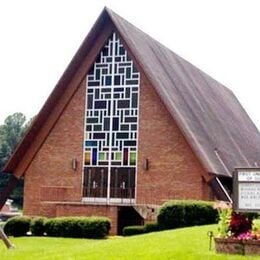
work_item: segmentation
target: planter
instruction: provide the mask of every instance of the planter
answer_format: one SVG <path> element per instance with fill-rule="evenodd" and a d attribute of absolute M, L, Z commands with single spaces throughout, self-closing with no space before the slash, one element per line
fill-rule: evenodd
<path fill-rule="evenodd" d="M 217 253 L 235 254 L 246 255 L 260 255 L 260 240 L 240 240 L 229 238 L 214 238 L 215 242 L 215 248 Z"/>
<path fill-rule="evenodd" d="M 243 242 L 244 244 L 244 254 L 247 255 L 260 255 L 260 240 L 248 240 Z"/>
<path fill-rule="evenodd" d="M 215 242 L 215 248 L 217 253 L 235 254 L 245 255 L 244 254 L 244 246 L 242 240 L 239 240 L 230 238 L 224 239 L 226 238 L 214 238 Z"/>

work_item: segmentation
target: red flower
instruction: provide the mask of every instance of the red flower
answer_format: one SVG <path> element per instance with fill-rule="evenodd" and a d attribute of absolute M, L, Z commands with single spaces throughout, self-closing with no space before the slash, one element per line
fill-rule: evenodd
<path fill-rule="evenodd" d="M 243 214 L 239 213 L 237 213 L 233 212 L 231 217 L 230 226 L 229 224 L 229 229 L 234 237 L 238 237 L 241 234 L 246 233 L 251 230 L 252 226 L 252 222 L 247 219 Z"/>

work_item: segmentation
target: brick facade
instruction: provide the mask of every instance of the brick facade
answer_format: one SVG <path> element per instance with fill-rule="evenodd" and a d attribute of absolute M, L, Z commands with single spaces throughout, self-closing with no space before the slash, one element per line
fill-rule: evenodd
<path fill-rule="evenodd" d="M 101 205 L 90 205 L 86 206 L 83 204 L 69 203 L 67 204 L 57 204 L 56 207 L 56 216 L 101 216 L 108 217 L 111 221 L 111 227 L 110 234 L 117 234 L 117 212 L 118 208 L 117 206 Z"/>
<path fill-rule="evenodd" d="M 144 218 L 146 211 L 153 217 L 154 209 L 168 199 L 197 199 L 210 200 L 214 198 L 231 201 L 228 191 L 232 189 L 231 176 L 235 166 L 253 167 L 258 162 L 260 153 L 259 146 L 260 142 L 259 133 L 231 91 L 141 31 L 110 10 L 105 8 L 55 87 L 52 93 L 33 122 L 31 127 L 10 158 L 3 170 L 13 174 L 0 202 L 2 206 L 20 177 L 25 176 L 24 213 L 30 215 L 59 216 L 64 214 L 69 215 L 109 215 L 112 219 L 114 233 L 117 225 L 121 228 L 127 219 L 127 209 L 131 214 L 130 219 L 137 212 Z M 87 125 L 90 130 L 84 130 L 86 85 L 86 76 L 95 61 L 102 57 L 102 62 L 109 62 L 109 67 L 104 70 L 103 81 L 97 85 L 100 75 L 97 71 L 94 78 L 89 78 L 89 85 L 95 86 L 138 85 L 137 81 L 126 80 L 129 76 L 129 64 L 119 64 L 129 59 L 125 56 L 116 60 L 104 58 L 100 53 L 110 37 L 116 32 L 131 61 L 133 61 L 141 76 L 139 110 L 136 102 L 138 95 L 124 103 L 119 112 L 121 123 L 127 116 L 133 132 L 128 134 L 129 124 L 118 131 L 117 118 L 113 123 L 111 111 L 116 109 L 107 109 L 111 126 L 101 127 L 96 116 L 102 121 L 108 115 L 91 111 L 89 115 L 95 117 L 94 121 L 88 118 L 97 128 Z M 135 167 L 136 135 L 136 127 L 135 122 L 139 111 L 137 168 L 136 185 L 136 205 L 122 208 L 123 205 L 91 205 L 82 200 L 82 178 L 84 131 L 89 139 L 86 143 L 86 165 L 96 166 L 96 155 L 100 156 L 101 166 L 106 164 L 116 173 L 112 178 L 112 187 L 124 192 L 130 187 L 132 195 L 134 189 L 132 172 L 127 169 L 127 173 L 118 172 L 110 166 L 118 166 L 121 157 L 121 166 Z M 107 183 L 101 168 L 100 172 L 92 176 L 90 170 L 84 181 L 88 187 L 87 191 L 90 197 L 97 197 L 96 191 L 105 190 Z M 108 148 L 116 138 L 121 139 L 119 144 L 120 153 L 128 137 L 131 143 L 127 142 L 123 156 L 110 153 Z M 104 109 L 104 104 L 113 101 L 114 97 L 102 95 L 106 100 L 102 104 L 98 99 L 90 109 Z M 114 36 L 109 55 L 119 53 L 123 55 L 121 48 Z M 108 141 L 105 154 L 95 150 L 103 145 L 104 134 Z M 94 136 L 93 130 L 106 132 Z M 100 139 L 98 143 L 91 144 L 91 139 Z M 120 94 L 115 99 L 124 99 L 124 93 Z M 120 72 L 116 70 L 121 66 L 126 66 Z M 73 169 L 72 162 L 77 162 L 77 167 Z M 124 128 L 125 134 L 117 135 Z M 93 153 L 91 163 L 89 150 Z M 138 87 L 132 92 L 137 95 Z M 88 190 L 94 190 L 93 196 Z M 116 91 L 124 92 L 124 88 Z M 140 76 L 135 74 L 136 80 Z M 113 201 L 120 201 L 119 197 Z M 122 215 L 126 213 L 126 220 Z M 88 93 L 94 93 L 93 89 Z M 131 110 L 126 112 L 126 108 Z"/>
<path fill-rule="evenodd" d="M 158 95 L 143 75 L 141 83 L 140 102 L 139 135 L 138 171 L 137 199 L 139 203 L 161 204 L 165 201 L 171 199 L 202 199 L 207 200 L 211 199 L 210 189 L 203 179 L 207 174 L 201 165 L 178 127 L 170 115 L 161 101 Z M 144 171 L 144 164 L 146 158 L 149 162 L 148 171 Z"/>
<path fill-rule="evenodd" d="M 24 210 L 25 214 L 34 215 L 49 215 L 49 210 L 47 206 L 42 207 L 42 202 L 47 201 L 75 201 L 79 202 L 81 200 L 82 184 L 82 154 L 84 119 L 85 93 L 85 82 L 82 82 L 79 88 L 66 108 L 42 146 L 28 168 L 25 175 L 24 202 Z M 78 163 L 76 172 L 72 168 L 72 159 L 77 159 Z"/>
<path fill-rule="evenodd" d="M 109 216 L 112 221 L 112 228 L 111 233 L 115 235 L 117 228 L 117 206 L 81 204 L 82 190 L 83 131 L 84 125 L 85 90 L 85 80 L 84 80 L 56 123 L 42 146 L 26 171 L 25 178 L 24 213 L 28 215 L 60 216 L 93 215 Z M 141 74 L 140 99 L 139 134 L 138 157 L 137 192 L 137 204 L 161 204 L 165 201 L 171 199 L 211 199 L 210 190 L 202 176 L 206 174 L 181 132 L 161 101 L 158 95 L 143 74 Z M 77 159 L 77 170 L 72 170 L 72 159 Z M 146 158 L 149 162 L 149 169 L 145 171 L 143 165 Z"/>
<path fill-rule="evenodd" d="M 13 174 L 0 202 L 2 206 L 20 177 L 25 176 L 24 199 L 24 213 L 28 215 L 40 215 L 52 217 L 66 215 L 98 215 L 107 216 L 112 219 L 112 233 L 116 233 L 117 226 L 123 227 L 128 218 L 140 221 L 154 219 L 156 210 L 164 202 L 171 199 L 231 200 L 225 187 L 231 190 L 231 173 L 235 166 L 253 166 L 259 161 L 259 133 L 231 91 L 138 29 L 110 10 L 105 8 L 57 84 L 27 133 L 10 158 L 3 170 Z M 136 89 L 132 91 L 123 88 L 115 98 L 120 99 L 120 110 L 106 108 L 106 114 L 93 113 L 92 109 L 101 109 L 105 112 L 104 104 L 112 104 L 114 97 L 95 94 L 95 99 L 89 94 L 90 106 L 89 122 L 84 130 L 85 116 L 86 74 L 92 71 L 92 64 L 100 58 L 110 65 L 104 71 L 100 81 L 100 73 L 96 68 L 95 77 L 89 78 L 88 84 L 94 86 L 89 92 L 94 93 L 94 87 L 126 85 Z M 87 171 L 85 180 L 87 195 L 94 198 L 82 200 L 83 188 L 83 154 L 84 134 L 89 138 L 86 143 L 86 159 L 85 164 L 92 167 L 108 165 L 112 173 L 112 188 L 124 192 L 131 188 L 131 194 L 120 196 L 129 198 L 123 201 L 118 195 L 111 195 L 115 201 L 128 202 L 136 187 L 135 205 L 107 205 L 105 196 L 106 180 L 102 169 L 93 176 L 91 171 Z M 122 47 L 113 35 L 113 44 L 105 53 L 116 57 L 119 52 L 122 57 L 116 60 L 99 54 L 113 34 L 118 36 L 123 45 Z M 139 112 L 137 163 L 136 186 L 134 187 L 133 169 L 136 165 L 135 157 L 136 145 L 136 120 Z M 120 139 L 119 146 L 120 153 L 118 158 L 115 146 L 112 154 L 108 148 L 113 144 L 115 139 Z M 133 73 L 132 60 L 140 74 L 139 110 L 137 104 L 139 77 L 138 73 Z M 121 157 L 121 166 L 132 168 L 117 172 L 115 168 L 119 165 Z M 130 124 L 119 129 L 116 122 L 126 123 L 125 116 Z M 124 56 L 121 47 L 125 49 L 129 55 L 131 67 L 124 61 L 129 61 L 128 56 Z M 99 122 L 108 117 L 109 126 Z M 102 197 L 96 206 L 93 201 L 98 196 Z M 101 153 L 98 149 L 105 144 L 107 149 Z M 129 80 L 129 73 L 136 77 L 134 81 Z M 99 156 L 100 163 L 96 164 L 96 156 Z M 96 193 L 103 189 L 102 196 Z M 93 131 L 102 132 L 95 136 Z M 116 70 L 123 65 L 123 71 Z M 110 140 L 101 144 L 102 139 Z M 91 146 L 91 139 L 100 139 L 94 141 Z M 127 91 L 136 94 L 131 96 Z M 112 106 L 119 105 L 117 101 Z M 129 126 L 132 131 L 129 136 Z"/>

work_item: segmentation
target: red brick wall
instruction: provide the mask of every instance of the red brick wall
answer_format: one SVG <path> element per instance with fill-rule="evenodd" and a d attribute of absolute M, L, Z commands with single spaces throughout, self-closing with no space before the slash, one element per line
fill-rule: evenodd
<path fill-rule="evenodd" d="M 155 90 L 143 75 L 141 79 L 140 103 L 139 120 L 139 136 L 138 159 L 137 194 L 137 199 L 138 203 L 145 203 L 160 204 L 166 200 L 171 199 L 211 199 L 208 185 L 202 180 L 202 175 L 206 173 L 191 149 L 180 130 L 163 104 Z M 143 166 L 146 158 L 149 162 L 149 170 L 145 171 Z"/>
<path fill-rule="evenodd" d="M 88 205 L 88 206 L 81 204 L 82 205 L 76 204 L 57 204 L 56 209 L 56 215 L 59 216 L 103 216 L 108 217 L 111 221 L 111 227 L 110 234 L 113 235 L 117 234 L 117 216 L 118 209 L 116 206 L 100 205 Z"/>
<path fill-rule="evenodd" d="M 81 83 L 81 84 L 78 90 L 68 105 L 34 159 L 27 170 L 25 176 L 25 185 L 24 208 L 25 214 L 38 214 L 41 201 L 81 201 L 82 184 L 82 160 L 84 117 L 85 95 L 85 81 Z M 78 162 L 77 169 L 75 172 L 72 168 L 72 161 L 75 157 Z"/>

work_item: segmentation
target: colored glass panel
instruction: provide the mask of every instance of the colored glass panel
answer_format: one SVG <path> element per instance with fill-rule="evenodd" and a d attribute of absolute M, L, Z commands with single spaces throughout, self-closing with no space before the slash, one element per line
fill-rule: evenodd
<path fill-rule="evenodd" d="M 117 131 L 119 128 L 119 118 L 115 117 L 117 118 L 113 118 L 113 124 L 112 129 L 113 131 Z"/>
<path fill-rule="evenodd" d="M 89 141 L 86 141 L 85 144 L 86 147 L 92 147 L 97 146 L 97 142 L 95 141 L 91 141 L 93 140 Z"/>
<path fill-rule="evenodd" d="M 130 165 L 135 165 L 136 163 L 136 152 L 130 152 Z"/>
<path fill-rule="evenodd" d="M 128 165 L 128 149 L 126 148 L 124 148 L 123 157 L 123 165 Z"/>
<path fill-rule="evenodd" d="M 108 87 L 109 86 L 113 83 L 112 82 L 111 76 L 107 76 L 106 75 L 105 80 L 106 78 L 105 83 Z"/>
<path fill-rule="evenodd" d="M 118 108 L 129 108 L 130 104 L 129 100 L 119 100 L 118 103 Z"/>
<path fill-rule="evenodd" d="M 92 164 L 95 165 L 97 164 L 97 150 L 95 147 L 92 151 Z"/>
<path fill-rule="evenodd" d="M 90 152 L 85 152 L 85 163 L 86 165 L 90 165 L 90 154 L 91 156 Z"/>
<path fill-rule="evenodd" d="M 116 139 L 128 139 L 129 137 L 129 133 L 121 132 L 122 133 L 117 133 L 116 137 L 118 138 Z"/>
<path fill-rule="evenodd" d="M 105 133 L 101 133 L 97 132 L 99 133 L 94 133 L 93 138 L 96 139 L 105 139 Z"/>
<path fill-rule="evenodd" d="M 104 152 L 100 152 L 99 155 L 99 160 L 103 160 L 101 161 L 105 160 L 105 153 Z"/>
<path fill-rule="evenodd" d="M 114 79 L 114 84 L 116 85 L 120 85 L 120 76 L 118 75 L 119 76 L 115 76 Z"/>
<path fill-rule="evenodd" d="M 104 118 L 104 131 L 108 131 L 110 128 L 110 118 Z"/>
<path fill-rule="evenodd" d="M 120 152 L 116 152 L 115 155 L 115 160 L 116 160 L 120 161 L 122 157 L 122 153 Z"/>
<path fill-rule="evenodd" d="M 106 107 L 106 101 L 95 101 L 95 109 L 105 109 Z"/>

